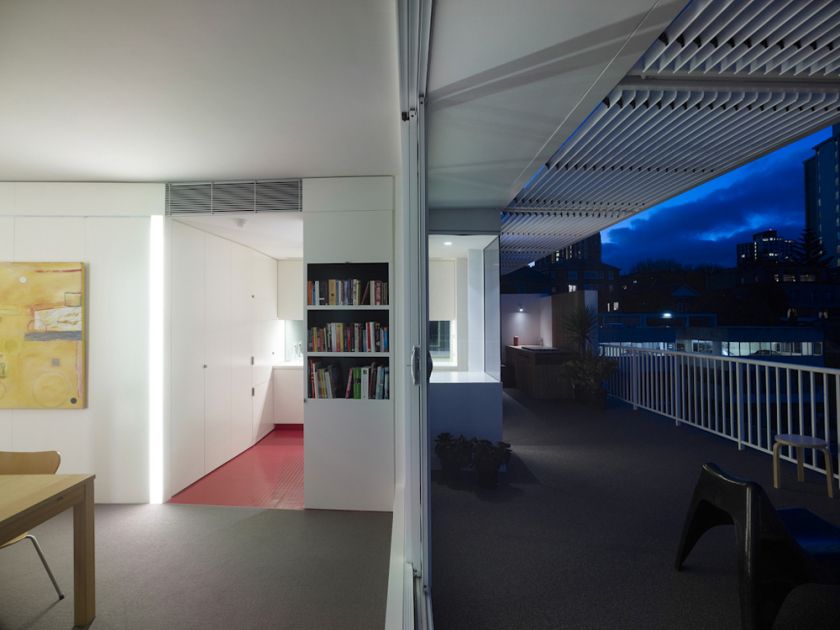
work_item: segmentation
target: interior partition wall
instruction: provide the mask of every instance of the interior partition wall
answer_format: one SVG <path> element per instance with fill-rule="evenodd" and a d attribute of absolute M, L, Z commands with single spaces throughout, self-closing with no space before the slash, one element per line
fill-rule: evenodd
<path fill-rule="evenodd" d="M 151 247 L 152 227 L 164 212 L 164 186 L 156 184 L 119 184 L 0 182 L 0 259 L 12 262 L 84 262 L 87 268 L 87 383 L 88 403 L 85 409 L 0 409 L 0 450 L 59 450 L 62 455 L 61 473 L 96 473 L 95 500 L 100 503 L 142 503 L 150 500 L 150 462 L 157 461 L 149 443 L 150 418 L 158 411 L 150 399 L 150 364 L 153 359 L 149 323 L 154 305 L 150 299 L 155 280 Z"/>

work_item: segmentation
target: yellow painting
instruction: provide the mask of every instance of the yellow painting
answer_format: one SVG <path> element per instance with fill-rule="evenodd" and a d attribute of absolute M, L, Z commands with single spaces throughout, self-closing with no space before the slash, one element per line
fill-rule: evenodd
<path fill-rule="evenodd" d="M 0 263 L 0 408 L 62 408 L 86 408 L 86 368 L 85 267 L 83 263 Z"/>

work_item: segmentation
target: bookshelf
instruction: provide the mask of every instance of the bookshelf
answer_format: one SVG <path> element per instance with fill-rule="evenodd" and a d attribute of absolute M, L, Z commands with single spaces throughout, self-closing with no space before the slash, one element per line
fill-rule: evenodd
<path fill-rule="evenodd" d="M 395 461 L 394 446 L 395 349 L 393 304 L 397 294 L 393 289 L 393 217 L 394 189 L 391 177 L 310 178 L 303 183 L 304 257 L 301 273 L 305 324 L 307 331 L 304 355 L 304 502 L 308 509 L 393 510 Z M 365 398 L 348 398 L 348 377 L 368 367 L 368 386 L 371 366 L 388 369 L 388 391 L 381 385 L 378 399 L 375 390 Z M 313 364 L 324 370 L 333 365 L 330 380 L 331 398 L 320 397 L 322 383 L 315 392 L 311 376 Z M 318 330 L 320 344 L 310 343 L 313 329 Z M 350 382 L 354 397 L 362 382 Z M 387 329 L 387 345 L 383 344 L 382 332 Z M 359 343 L 370 326 L 366 343 Z M 344 284 L 330 286 L 330 279 Z"/>
<path fill-rule="evenodd" d="M 306 319 L 307 323 L 306 382 L 307 401 L 339 400 L 377 403 L 391 399 L 390 348 L 391 314 L 389 302 L 390 266 L 387 262 L 348 262 L 344 263 L 309 263 L 306 267 Z"/>

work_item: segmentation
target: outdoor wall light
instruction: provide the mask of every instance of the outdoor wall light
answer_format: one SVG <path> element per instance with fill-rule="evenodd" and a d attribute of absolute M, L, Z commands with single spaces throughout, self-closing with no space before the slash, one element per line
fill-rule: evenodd
<path fill-rule="evenodd" d="M 665 319 L 671 319 L 672 317 L 672 313 L 668 312 L 664 312 L 662 315 L 662 318 Z"/>

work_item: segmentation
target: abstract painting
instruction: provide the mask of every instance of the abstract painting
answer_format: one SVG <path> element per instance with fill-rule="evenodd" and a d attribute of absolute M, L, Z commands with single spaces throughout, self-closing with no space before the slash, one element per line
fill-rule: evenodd
<path fill-rule="evenodd" d="M 85 263 L 18 263 L 0 262 L 0 408 L 29 409 L 58 408 L 83 408 L 87 406 L 86 362 Z"/>

